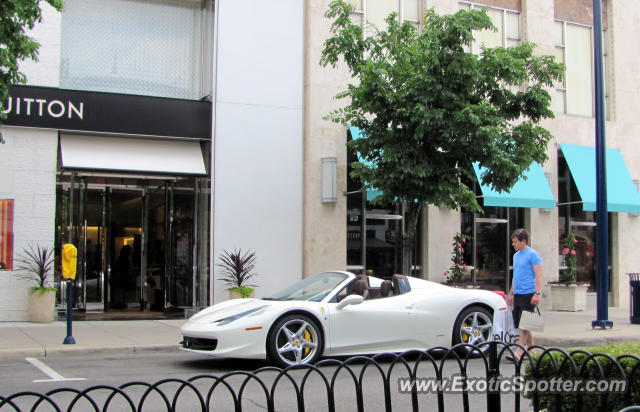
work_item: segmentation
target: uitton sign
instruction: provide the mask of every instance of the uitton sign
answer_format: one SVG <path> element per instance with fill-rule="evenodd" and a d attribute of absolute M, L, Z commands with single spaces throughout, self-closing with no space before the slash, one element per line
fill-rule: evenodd
<path fill-rule="evenodd" d="M 1 103 L 0 109 L 6 116 L 4 125 L 77 131 L 193 138 L 207 140 L 211 138 L 211 114 L 212 107 L 210 102 L 108 93 L 79 91 L 53 88 L 26 86 L 12 86 L 9 91 L 11 96 L 6 101 Z"/>
<path fill-rule="evenodd" d="M 81 120 L 83 120 L 84 102 L 77 102 L 54 100 L 49 101 L 45 99 L 38 98 L 16 97 L 10 97 L 2 107 L 2 113 L 10 115 L 14 113 L 17 117 L 21 115 L 28 116 L 48 116 L 52 118 L 59 118 L 65 116 L 70 119 L 74 116 Z"/>

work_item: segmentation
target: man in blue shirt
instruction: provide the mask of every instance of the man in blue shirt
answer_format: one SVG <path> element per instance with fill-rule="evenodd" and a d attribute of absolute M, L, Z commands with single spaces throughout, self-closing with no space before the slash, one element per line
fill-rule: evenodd
<path fill-rule="evenodd" d="M 523 309 L 532 312 L 539 303 L 542 283 L 542 260 L 540 254 L 532 248 L 528 246 L 529 236 L 528 232 L 524 229 L 518 229 L 511 236 L 513 246 L 516 252 L 513 257 L 513 266 L 514 274 L 510 292 L 508 298 L 508 304 L 513 306 L 513 316 L 514 326 L 518 328 Z M 519 329 L 519 343 L 524 346 L 530 347 L 534 344 L 532 331 Z M 515 354 L 518 359 L 522 356 L 522 350 L 518 349 Z M 506 359 L 513 360 L 509 355 Z"/>

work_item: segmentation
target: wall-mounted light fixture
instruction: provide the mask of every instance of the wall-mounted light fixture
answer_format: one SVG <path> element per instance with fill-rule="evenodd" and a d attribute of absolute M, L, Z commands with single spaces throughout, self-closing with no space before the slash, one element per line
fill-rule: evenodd
<path fill-rule="evenodd" d="M 337 158 L 333 157 L 324 157 L 321 159 L 322 167 L 322 194 L 321 201 L 324 203 L 331 203 L 337 201 Z"/>

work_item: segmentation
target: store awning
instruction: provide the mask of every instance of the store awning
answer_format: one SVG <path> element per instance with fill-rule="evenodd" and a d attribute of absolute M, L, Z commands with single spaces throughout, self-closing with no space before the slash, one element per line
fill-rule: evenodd
<path fill-rule="evenodd" d="M 487 186 L 480 183 L 484 201 L 484 206 L 513 207 L 552 209 L 555 207 L 555 200 L 552 192 L 541 166 L 534 161 L 524 173 L 526 179 L 521 176 L 519 179 L 509 191 L 498 192 Z M 477 163 L 472 164 L 479 183 L 481 181 L 481 177 L 486 169 Z"/>
<path fill-rule="evenodd" d="M 131 138 L 70 134 L 60 134 L 60 145 L 62 168 L 69 170 L 95 170 L 112 172 L 155 173 L 186 175 L 203 175 L 207 174 L 199 141 L 173 140 L 163 140 L 143 138 Z"/>
<path fill-rule="evenodd" d="M 619 212 L 640 213 L 640 198 L 619 149 L 606 149 L 606 156 L 607 208 L 609 212 Z M 596 211 L 596 187 L 595 148 L 591 146 L 585 146 L 565 144 L 561 144 L 560 147 L 565 158 L 583 203 L 583 211 Z"/>

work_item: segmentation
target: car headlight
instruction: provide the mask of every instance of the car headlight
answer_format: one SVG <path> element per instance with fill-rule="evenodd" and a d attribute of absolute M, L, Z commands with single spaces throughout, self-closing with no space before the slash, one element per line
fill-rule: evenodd
<path fill-rule="evenodd" d="M 211 323 L 216 323 L 220 326 L 222 326 L 230 323 L 236 320 L 256 312 L 261 310 L 269 306 L 270 305 L 262 305 L 237 314 L 216 320 L 215 320 Z"/>

